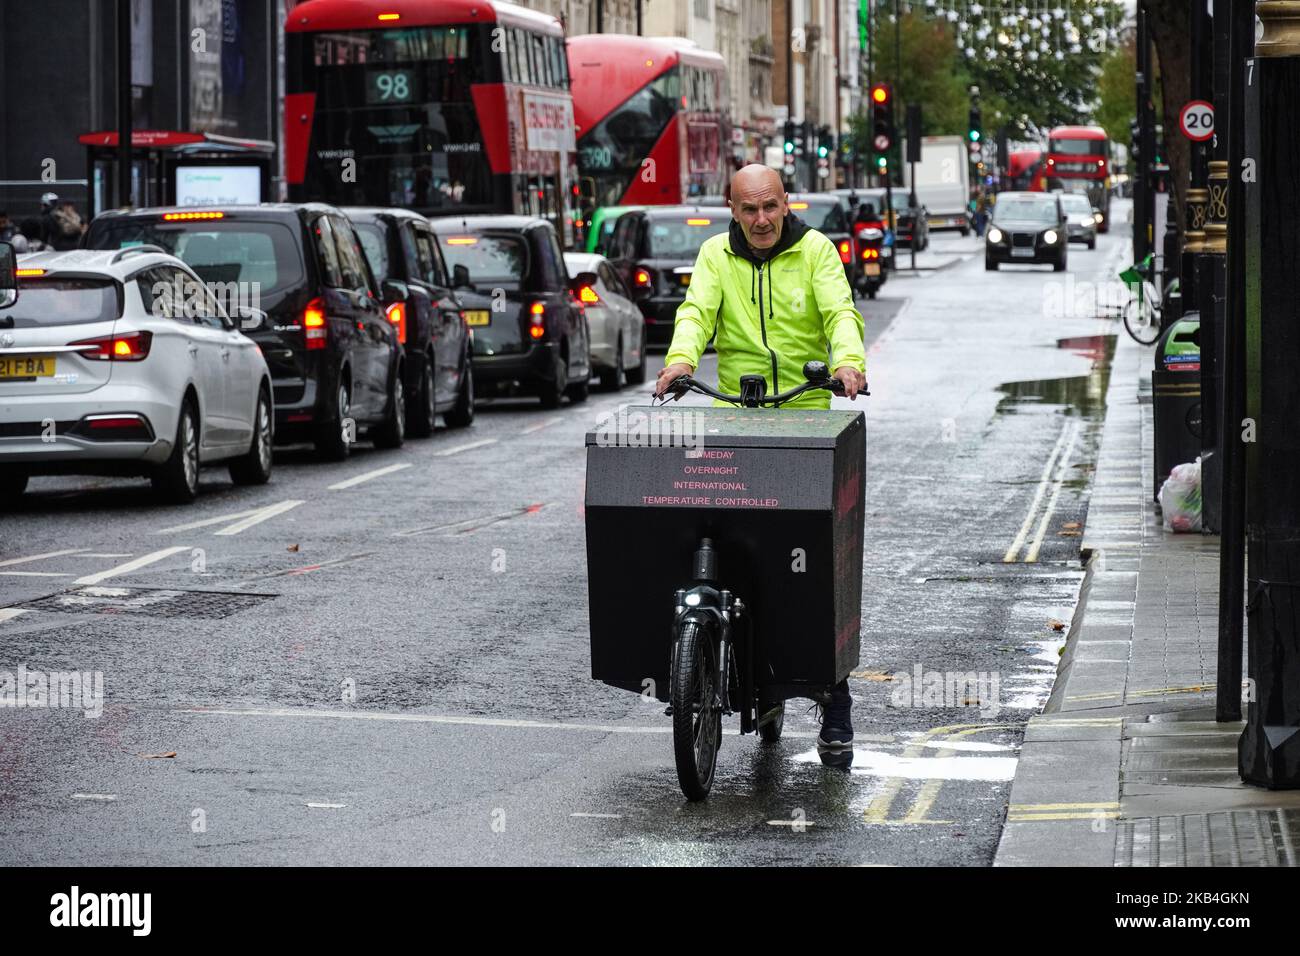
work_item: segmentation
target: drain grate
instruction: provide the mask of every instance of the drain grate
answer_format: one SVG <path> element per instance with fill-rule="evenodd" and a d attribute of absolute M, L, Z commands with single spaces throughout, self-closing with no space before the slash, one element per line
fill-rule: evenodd
<path fill-rule="evenodd" d="M 1263 810 L 1228 811 L 1138 818 L 1120 821 L 1116 836 L 1115 865 L 1123 867 L 1266 866 L 1300 866 L 1300 817 L 1282 808 Z"/>
<path fill-rule="evenodd" d="M 12 606 L 25 609 L 61 613 L 115 615 L 133 615 L 162 618 L 190 618 L 221 619 L 256 606 L 279 595 L 163 589 L 91 586 L 58 593 Z"/>

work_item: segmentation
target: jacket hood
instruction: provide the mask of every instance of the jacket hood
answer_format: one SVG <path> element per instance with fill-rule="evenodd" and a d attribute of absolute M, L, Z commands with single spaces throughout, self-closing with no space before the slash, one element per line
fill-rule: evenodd
<path fill-rule="evenodd" d="M 731 251 L 755 265 L 771 260 L 797 243 L 808 230 L 809 226 L 792 213 L 787 213 L 784 218 L 781 236 L 766 256 L 756 255 L 750 248 L 739 222 L 733 218 L 729 227 L 729 246 Z"/>

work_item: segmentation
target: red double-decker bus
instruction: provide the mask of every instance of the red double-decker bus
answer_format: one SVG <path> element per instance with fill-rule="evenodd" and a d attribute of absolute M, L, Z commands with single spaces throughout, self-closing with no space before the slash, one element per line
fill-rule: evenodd
<path fill-rule="evenodd" d="M 1097 229 L 1105 233 L 1109 227 L 1109 209 L 1110 143 L 1105 131 L 1099 127 L 1085 126 L 1063 126 L 1050 130 L 1045 172 L 1049 189 L 1062 189 L 1086 194 L 1094 207 L 1100 211 L 1103 217 Z"/>
<path fill-rule="evenodd" d="M 1042 151 L 1037 149 L 1023 149 L 1009 152 L 1007 169 L 1003 172 L 1002 185 L 1003 190 L 1028 191 L 1044 191 L 1046 186 L 1046 178 L 1043 172 L 1045 168 Z"/>
<path fill-rule="evenodd" d="M 706 195 L 722 196 L 730 167 L 730 127 L 725 59 L 682 38 L 602 34 L 571 36 L 567 44 L 576 122 L 578 158 L 585 200 L 592 206 L 678 204 Z"/>
<path fill-rule="evenodd" d="M 285 157 L 290 200 L 411 208 L 425 215 L 500 213 L 536 215 L 552 220 L 567 246 L 576 245 L 577 173 L 572 101 L 562 25 L 556 18 L 497 0 L 308 0 L 293 7 L 286 19 Z"/>

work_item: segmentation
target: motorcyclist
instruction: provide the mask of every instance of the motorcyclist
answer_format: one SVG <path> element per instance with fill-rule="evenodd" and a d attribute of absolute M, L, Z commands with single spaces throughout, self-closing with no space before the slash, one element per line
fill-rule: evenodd
<path fill-rule="evenodd" d="M 787 195 L 776 170 L 754 163 L 739 170 L 732 178 L 729 199 L 733 219 L 728 232 L 706 239 L 698 254 L 685 300 L 677 310 L 673 338 L 655 387 L 660 396 L 674 379 L 693 372 L 706 345 L 714 339 L 718 356 L 718 390 L 731 394 L 738 393 L 740 375 L 762 373 L 767 380 L 769 394 L 789 389 L 803 380 L 802 367 L 809 360 L 825 361 L 829 351 L 833 377 L 843 383 L 845 396 L 852 399 L 866 386 L 863 325 L 834 243 L 789 212 Z M 832 690 L 830 706 L 824 709 L 819 743 L 826 748 L 850 748 L 853 735 L 850 714 L 852 703 L 846 678 Z M 810 389 L 787 407 L 829 408 L 830 392 Z"/>

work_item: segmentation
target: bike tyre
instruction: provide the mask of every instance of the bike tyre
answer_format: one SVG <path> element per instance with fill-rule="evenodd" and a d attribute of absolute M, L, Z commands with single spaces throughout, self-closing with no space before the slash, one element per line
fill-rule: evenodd
<path fill-rule="evenodd" d="M 673 740 L 675 764 L 681 790 L 688 800 L 698 802 L 707 798 L 714 782 L 718 749 L 721 742 L 721 713 L 716 700 L 718 681 L 716 654 L 709 633 L 695 622 L 689 621 L 680 625 L 675 647 L 670 692 L 673 720 Z M 703 741 L 696 739 L 699 734 L 709 735 Z"/>
<path fill-rule="evenodd" d="M 1139 312 L 1140 306 L 1138 301 L 1135 297 L 1127 303 L 1124 308 L 1123 318 L 1125 329 L 1133 340 L 1142 345 L 1149 346 L 1154 344 L 1159 338 L 1161 331 L 1159 323 L 1154 321 L 1144 325 L 1139 321 Z"/>

